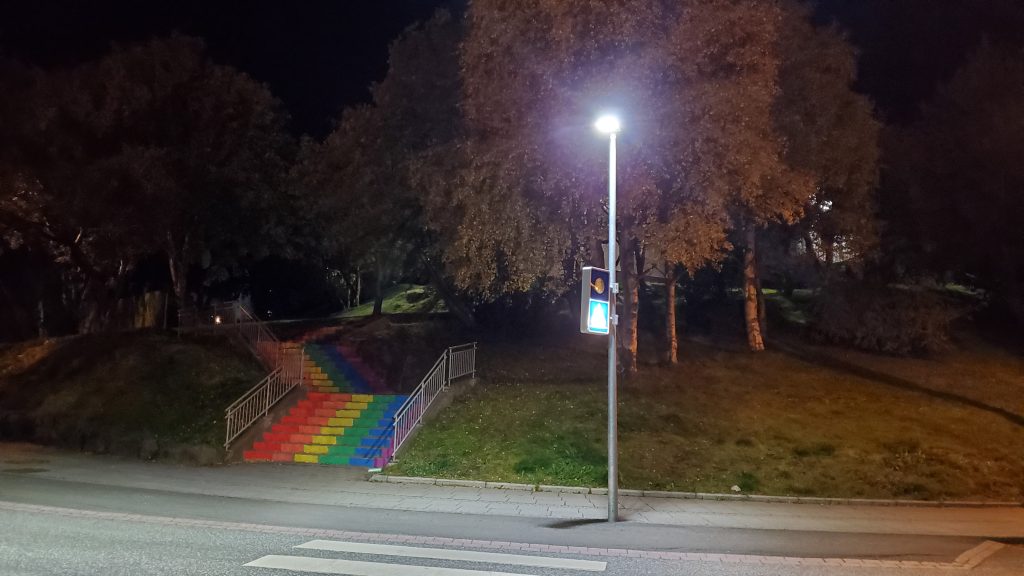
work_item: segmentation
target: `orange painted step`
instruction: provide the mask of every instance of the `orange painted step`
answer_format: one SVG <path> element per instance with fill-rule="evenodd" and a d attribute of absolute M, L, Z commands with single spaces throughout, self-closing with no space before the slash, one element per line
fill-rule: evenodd
<path fill-rule="evenodd" d="M 320 400 L 310 400 L 302 400 L 294 407 L 300 409 L 312 409 L 325 408 L 342 409 L 350 403 L 350 401 Z"/>
<path fill-rule="evenodd" d="M 308 417 L 312 416 L 329 417 L 333 417 L 337 410 L 332 408 L 292 408 L 288 415 L 296 417 Z"/>
<path fill-rule="evenodd" d="M 328 392 L 311 392 L 306 396 L 311 400 L 322 400 L 345 401 L 352 401 L 352 393 Z"/>

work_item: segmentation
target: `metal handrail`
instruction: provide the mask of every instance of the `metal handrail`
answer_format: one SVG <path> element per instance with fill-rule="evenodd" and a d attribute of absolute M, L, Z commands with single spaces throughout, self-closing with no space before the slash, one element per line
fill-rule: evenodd
<path fill-rule="evenodd" d="M 451 385 L 453 380 L 469 374 L 475 377 L 475 361 L 477 342 L 447 348 L 393 416 L 391 459 L 420 424 L 427 410 L 440 393 Z"/>
<path fill-rule="evenodd" d="M 211 306 L 205 314 L 190 310 L 179 311 L 179 332 L 184 329 L 235 330 L 252 353 L 270 371 L 276 369 L 280 360 L 278 352 L 279 339 L 255 314 L 239 301 L 230 301 Z"/>
<path fill-rule="evenodd" d="M 233 301 L 211 307 L 208 327 L 234 329 L 252 353 L 269 370 L 269 374 L 234 402 L 225 410 L 226 432 L 225 449 L 248 428 L 268 413 L 271 408 L 292 390 L 303 383 L 304 347 L 290 354 L 273 332 L 241 302 Z M 199 314 L 193 313 L 196 320 L 200 318 Z"/>
<path fill-rule="evenodd" d="M 225 449 L 250 426 L 268 413 L 270 409 L 293 389 L 303 383 L 305 353 L 302 347 L 296 354 L 286 355 L 279 351 L 280 365 L 228 407 L 225 411 L 226 432 Z"/>

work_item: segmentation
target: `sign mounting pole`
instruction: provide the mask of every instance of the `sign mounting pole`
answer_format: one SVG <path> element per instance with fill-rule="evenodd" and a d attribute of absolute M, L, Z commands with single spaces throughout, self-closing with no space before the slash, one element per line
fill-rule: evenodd
<path fill-rule="evenodd" d="M 610 132 L 609 159 L 609 200 L 608 255 L 610 316 L 608 358 L 608 465 L 608 522 L 612 523 L 617 522 L 618 501 L 617 484 L 617 395 L 616 381 L 617 371 L 616 348 L 616 335 L 618 322 L 617 305 L 618 285 L 616 281 L 616 165 L 616 131 Z"/>

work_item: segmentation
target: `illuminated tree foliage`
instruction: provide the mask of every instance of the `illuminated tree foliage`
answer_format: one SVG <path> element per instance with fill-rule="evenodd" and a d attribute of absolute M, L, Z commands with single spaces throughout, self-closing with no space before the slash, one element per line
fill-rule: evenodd
<path fill-rule="evenodd" d="M 603 234 L 604 142 L 593 133 L 589 124 L 602 109 L 618 109 L 626 127 L 620 139 L 620 233 L 624 323 L 620 327 L 628 370 L 636 367 L 638 279 L 647 261 L 695 269 L 717 261 L 730 249 L 729 229 L 745 250 L 747 325 L 751 349 L 763 349 L 757 287 L 756 232 L 772 222 L 797 223 L 816 200 L 839 205 L 850 183 L 858 185 L 858 199 L 870 192 L 875 167 L 870 106 L 851 92 L 852 54 L 837 31 L 814 29 L 802 7 L 789 2 L 624 0 L 617 2 L 476 0 L 470 4 L 467 38 L 463 46 L 463 107 L 467 123 L 464 181 L 452 201 L 464 218 L 455 257 L 473 273 L 462 280 L 520 289 L 555 278 L 559 265 L 599 260 L 594 248 Z M 840 216 L 818 215 L 813 225 L 821 238 L 846 235 L 846 226 L 827 224 Z M 827 49 L 826 61 L 807 71 L 808 51 Z M 858 154 L 832 162 L 852 146 Z"/>

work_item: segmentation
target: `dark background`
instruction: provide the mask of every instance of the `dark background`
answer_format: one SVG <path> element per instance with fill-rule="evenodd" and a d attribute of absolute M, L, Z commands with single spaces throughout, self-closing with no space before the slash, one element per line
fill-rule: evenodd
<path fill-rule="evenodd" d="M 369 84 L 384 77 L 389 44 L 403 29 L 428 17 L 438 6 L 460 11 L 466 0 L 306 0 L 289 2 L 257 0 L 243 2 L 182 0 L 171 2 L 50 1 L 0 2 L 0 52 L 43 67 L 63 66 L 98 57 L 114 43 L 129 43 L 175 32 L 204 38 L 215 60 L 237 67 L 270 86 L 292 114 L 294 131 L 322 137 L 344 106 L 369 100 Z M 814 5 L 821 22 L 838 22 L 861 52 L 861 89 L 873 97 L 885 121 L 901 123 L 912 119 L 920 102 L 953 73 L 984 36 L 996 42 L 1024 44 L 1024 3 L 1011 0 L 817 0 Z"/>

